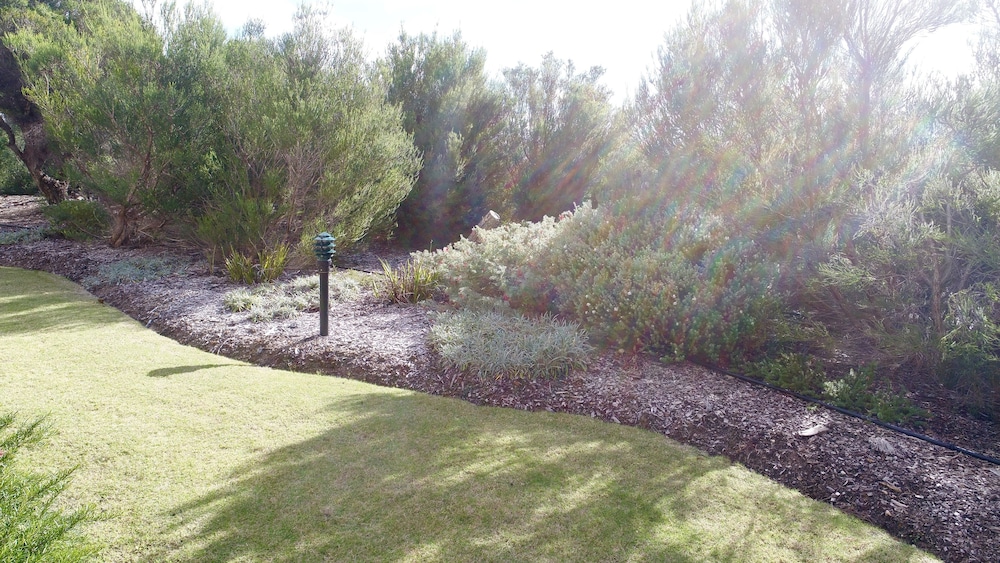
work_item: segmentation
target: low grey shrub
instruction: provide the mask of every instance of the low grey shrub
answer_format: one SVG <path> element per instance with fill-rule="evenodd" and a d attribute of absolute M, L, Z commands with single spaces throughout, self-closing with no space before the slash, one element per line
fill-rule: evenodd
<path fill-rule="evenodd" d="M 241 288 L 228 292 L 223 299 L 225 307 L 232 312 L 247 312 L 253 322 L 262 322 L 274 319 L 293 317 L 302 312 L 319 310 L 319 275 L 301 276 L 280 284 L 266 283 L 249 288 Z M 353 301 L 362 295 L 362 285 L 358 275 L 347 272 L 335 272 L 330 276 L 328 289 L 330 301 L 334 303 Z"/>
<path fill-rule="evenodd" d="M 532 318 L 510 311 L 463 309 L 455 312 L 437 314 L 430 335 L 431 342 L 440 353 L 445 364 L 477 375 L 482 378 L 527 378 L 560 376 L 571 370 L 585 367 L 588 355 L 592 349 L 584 332 L 574 323 L 560 321 L 548 315 Z"/>
<path fill-rule="evenodd" d="M 82 285 L 88 289 L 92 289 L 104 285 L 120 285 L 158 279 L 183 269 L 176 262 L 168 259 L 152 257 L 137 257 L 121 260 L 103 265 L 99 269 L 97 275 L 85 277 L 82 281 Z"/>
<path fill-rule="evenodd" d="M 46 237 L 46 229 L 42 227 L 23 229 L 2 233 L 0 233 L 0 246 L 34 242 L 41 240 Z"/>

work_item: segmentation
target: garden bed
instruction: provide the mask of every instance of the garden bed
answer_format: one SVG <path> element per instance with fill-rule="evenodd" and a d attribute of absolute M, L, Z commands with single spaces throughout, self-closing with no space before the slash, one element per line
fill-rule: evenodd
<path fill-rule="evenodd" d="M 158 245 L 116 250 L 101 244 L 45 239 L 0 247 L 0 265 L 49 271 L 79 282 L 97 274 L 101 266 L 129 258 L 166 258 L 182 267 L 168 276 L 135 283 L 95 285 L 92 293 L 151 328 L 178 341 L 230 357 L 270 366 L 323 373 L 465 399 L 474 403 L 522 409 L 569 412 L 647 428 L 714 454 L 722 454 L 782 483 L 877 525 L 950 561 L 1000 561 L 1000 468 L 690 364 L 664 365 L 641 355 L 598 353 L 587 368 L 557 379 L 533 381 L 485 380 L 441 368 L 426 340 L 432 306 L 384 305 L 367 296 L 331 307 L 329 337 L 318 337 L 318 316 L 311 314 L 265 322 L 252 322 L 246 313 L 231 313 L 223 307 L 223 295 L 237 287 L 216 273 L 212 275 L 201 256 Z M 912 399 L 935 414 L 925 432 L 994 457 L 1000 457 L 1000 435 L 994 425 L 948 410 L 947 390 L 926 388 Z M 34 199 L 22 196 L 0 197 L 0 232 L 44 224 Z M 399 260 L 406 254 L 390 249 L 339 258 L 339 265 L 372 271 L 378 267 L 377 255 Z M 822 424 L 827 430 L 810 437 L 799 436 L 799 431 Z"/>

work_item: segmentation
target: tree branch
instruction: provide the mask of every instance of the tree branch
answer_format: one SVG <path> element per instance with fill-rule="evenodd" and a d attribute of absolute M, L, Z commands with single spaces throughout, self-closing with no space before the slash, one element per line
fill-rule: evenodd
<path fill-rule="evenodd" d="M 25 156 L 24 154 L 17 145 L 15 133 L 6 120 L 6 117 L 0 114 L 0 126 L 6 133 L 8 138 L 7 145 L 23 163 L 25 161 Z"/>

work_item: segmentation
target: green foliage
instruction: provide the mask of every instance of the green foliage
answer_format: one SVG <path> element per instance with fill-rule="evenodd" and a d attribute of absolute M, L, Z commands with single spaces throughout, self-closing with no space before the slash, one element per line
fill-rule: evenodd
<path fill-rule="evenodd" d="M 376 298 L 386 302 L 401 303 L 415 303 L 433 298 L 439 287 L 441 274 L 424 263 L 412 260 L 406 262 L 394 268 L 384 260 L 380 259 L 382 270 L 382 275 L 372 279 L 372 289 Z"/>
<path fill-rule="evenodd" d="M 858 370 L 851 369 L 845 377 L 824 383 L 824 393 L 826 400 L 835 405 L 853 411 L 874 416 L 883 421 L 893 423 L 912 423 L 929 417 L 929 413 L 913 404 L 907 397 L 884 390 L 872 390 L 876 380 L 876 371 L 874 366 L 867 366 Z"/>
<path fill-rule="evenodd" d="M 3 413 L 0 417 L 0 561 L 7 563 L 31 563 L 45 561 L 68 563 L 88 560 L 100 550 L 76 530 L 83 523 L 93 519 L 93 511 L 90 507 L 67 512 L 55 509 L 52 505 L 68 486 L 72 470 L 65 471 L 49 476 L 23 471 L 16 462 L 19 451 L 28 446 L 37 444 L 45 435 L 41 419 L 15 428 L 15 415 Z"/>
<path fill-rule="evenodd" d="M 437 314 L 429 337 L 447 366 L 473 373 L 482 378 L 522 378 L 555 377 L 585 366 L 591 348 L 587 343 L 586 336 L 575 323 L 567 323 L 548 316 L 530 318 L 523 315 L 507 311 L 476 309 L 467 309 L 456 312 Z"/>
<path fill-rule="evenodd" d="M 328 225 L 343 249 L 368 235 L 387 233 L 393 222 L 393 212 L 411 188 L 420 161 L 409 136 L 402 130 L 399 110 L 385 102 L 382 86 L 370 76 L 360 44 L 345 30 L 331 30 L 319 13 L 304 6 L 297 15 L 295 31 L 274 40 L 249 32 L 228 40 L 220 22 L 205 9 L 168 7 L 159 26 L 143 21 L 128 4 L 113 0 L 82 3 L 78 20 L 69 22 L 45 10 L 5 38 L 24 62 L 26 93 L 43 111 L 52 136 L 69 156 L 65 169 L 70 178 L 112 210 L 111 244 L 118 245 L 138 237 L 152 218 L 162 225 L 184 222 L 181 233 L 201 240 L 212 258 L 230 248 L 256 257 L 262 249 L 297 243 L 303 234 L 318 225 Z"/>
<path fill-rule="evenodd" d="M 826 398 L 833 404 L 856 412 L 866 413 L 872 405 L 874 397 L 871 388 L 874 382 L 875 369 L 870 366 L 859 370 L 851 369 L 847 375 L 839 379 L 823 382 L 823 391 Z"/>
<path fill-rule="evenodd" d="M 810 290 L 802 295 L 817 310 L 821 310 L 838 333 L 863 335 L 877 353 L 871 358 L 881 364 L 905 365 L 914 376 L 937 373 L 946 384 L 961 391 L 973 409 L 996 410 L 998 385 L 995 366 L 1000 337 L 995 279 L 1000 272 L 1000 241 L 996 240 L 994 228 L 1000 218 L 1000 178 L 994 173 L 957 183 L 938 175 L 921 182 L 884 180 L 875 186 L 877 196 L 857 210 L 860 226 L 849 255 L 840 253 L 821 266 Z"/>
<path fill-rule="evenodd" d="M 261 322 L 277 318 L 288 318 L 296 316 L 301 312 L 319 310 L 319 275 L 297 277 L 282 284 L 261 284 L 252 288 L 242 288 L 228 292 L 224 297 L 224 306 L 232 312 L 247 312 L 252 321 Z M 357 277 L 349 273 L 338 272 L 330 277 L 328 288 L 330 301 L 334 303 L 351 301 L 361 297 L 362 283 Z"/>
<path fill-rule="evenodd" d="M 440 245 L 453 241 L 471 229 L 489 209 L 503 209 L 505 205 L 502 189 L 507 184 L 505 163 L 498 138 L 503 125 L 506 109 L 501 90 L 487 83 L 484 50 L 470 48 L 457 31 L 453 36 L 442 38 L 436 34 L 411 36 L 402 31 L 396 44 L 391 45 L 380 69 L 382 80 L 386 83 L 388 101 L 401 107 L 404 129 L 413 135 L 413 143 L 423 156 L 423 164 L 414 187 L 399 209 L 397 235 L 412 246 L 423 246 L 433 241 Z"/>
<path fill-rule="evenodd" d="M 170 171 L 182 154 L 186 132 L 178 130 L 176 118 L 183 108 L 183 96 L 167 78 L 163 41 L 152 26 L 146 25 L 130 6 L 114 0 L 81 3 L 81 27 L 53 13 L 48 19 L 38 18 L 33 26 L 25 25 L 9 38 L 14 50 L 25 59 L 26 95 L 42 109 L 51 138 L 69 155 L 65 170 L 69 179 L 100 199 L 111 210 L 114 223 L 110 235 L 111 245 L 118 246 L 134 239 L 144 214 L 156 209 L 162 192 L 171 184 Z"/>
<path fill-rule="evenodd" d="M 0 149 L 0 195 L 32 195 L 37 193 L 37 188 L 24 164 L 19 160 L 8 149 Z"/>
<path fill-rule="evenodd" d="M 252 256 L 233 249 L 225 261 L 225 268 L 230 279 L 235 282 L 248 284 L 272 282 L 279 277 L 284 271 L 288 255 L 288 247 L 282 244 L 273 249 L 263 249 L 256 256 L 256 260 Z"/>
<path fill-rule="evenodd" d="M 821 397 L 826 383 L 826 373 L 822 366 L 813 358 L 807 354 L 795 353 L 783 353 L 776 357 L 762 360 L 748 366 L 747 373 L 773 385 L 815 398 Z"/>
<path fill-rule="evenodd" d="M 994 416 L 1000 413 L 1000 321 L 1000 292 L 994 284 L 988 282 L 951 294 L 948 299 L 948 311 L 945 321 L 948 332 L 941 338 L 942 358 L 938 373 L 944 383 L 963 397 L 968 408 L 976 412 Z"/>
<path fill-rule="evenodd" d="M 304 7 L 297 13 L 294 31 L 273 41 L 248 32 L 226 43 L 222 76 L 210 77 L 219 115 L 214 118 L 224 137 L 215 150 L 217 166 L 208 170 L 213 202 L 206 209 L 226 211 L 222 220 L 214 221 L 226 228 L 236 227 L 248 204 L 272 213 L 253 224 L 245 239 L 228 240 L 225 244 L 246 250 L 255 247 L 263 236 L 269 244 L 294 243 L 325 229 L 336 237 L 340 250 L 348 248 L 367 235 L 388 233 L 396 208 L 411 189 L 420 162 L 409 135 L 402 130 L 400 110 L 386 103 L 380 84 L 368 77 L 362 48 L 347 30 L 330 30 L 319 13 Z"/>
<path fill-rule="evenodd" d="M 18 230 L 0 233 L 0 246 L 34 242 L 41 240 L 46 236 L 48 229 L 43 227 L 38 227 Z"/>
<path fill-rule="evenodd" d="M 257 265 L 253 262 L 252 258 L 240 252 L 233 251 L 225 260 L 225 266 L 228 277 L 232 281 L 249 285 L 256 282 L 258 270 Z"/>
<path fill-rule="evenodd" d="M 164 277 L 180 270 L 179 265 L 169 259 L 140 257 L 121 260 L 100 266 L 97 275 L 85 277 L 81 284 L 89 289 L 105 285 L 117 285 L 147 281 Z"/>
<path fill-rule="evenodd" d="M 586 204 L 559 220 L 547 218 L 538 223 L 512 224 L 476 233 L 479 243 L 464 239 L 440 251 L 419 253 L 417 257 L 440 271 L 447 295 L 461 306 L 480 302 L 507 303 L 516 308 L 536 313 L 549 312 L 577 320 L 595 337 L 617 348 L 649 350 L 672 359 L 692 357 L 724 362 L 760 345 L 768 336 L 768 318 L 773 317 L 774 299 L 769 286 L 775 275 L 755 253 L 754 245 L 729 240 L 721 222 L 711 217 L 688 215 L 677 209 L 653 209 L 633 200 L 594 209 Z"/>
<path fill-rule="evenodd" d="M 230 255 L 239 254 L 254 256 L 263 251 L 267 242 L 271 237 L 283 212 L 270 200 L 257 198 L 239 193 L 224 194 L 216 192 L 213 196 L 213 201 L 207 205 L 195 222 L 195 233 L 200 242 L 208 248 L 207 253 L 212 259 L 220 248 L 228 248 Z"/>
<path fill-rule="evenodd" d="M 258 256 L 259 276 L 260 281 L 266 282 L 270 282 L 280 277 L 284 271 L 288 256 L 289 249 L 287 245 L 282 244 L 272 249 L 263 250 Z"/>
<path fill-rule="evenodd" d="M 522 65 L 504 70 L 506 99 L 510 107 L 504 134 L 505 144 L 517 152 L 506 153 L 511 200 L 516 218 L 536 221 L 547 215 L 555 216 L 572 208 L 597 192 L 604 154 L 619 142 L 619 120 L 611 102 L 612 92 L 600 83 L 604 68 L 594 67 L 578 74 L 571 61 L 563 61 L 548 52 L 537 68 Z"/>
<path fill-rule="evenodd" d="M 97 238 L 102 238 L 107 235 L 110 222 L 109 216 L 100 203 L 94 201 L 80 200 L 67 200 L 54 205 L 49 205 L 42 209 L 51 224 L 50 231 L 66 238 L 81 241 Z"/>

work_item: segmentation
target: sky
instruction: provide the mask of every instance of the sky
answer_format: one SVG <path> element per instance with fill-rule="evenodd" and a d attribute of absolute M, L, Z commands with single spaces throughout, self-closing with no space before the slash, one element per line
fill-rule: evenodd
<path fill-rule="evenodd" d="M 578 72 L 597 65 L 605 68 L 604 83 L 614 92 L 617 102 L 629 98 L 653 65 L 657 47 L 663 43 L 664 34 L 680 22 L 695 0 L 599 0 L 592 2 L 556 0 L 507 0 L 489 3 L 472 0 L 319 0 L 311 3 L 327 9 L 335 26 L 350 26 L 364 42 L 369 55 L 373 59 L 383 55 L 388 45 L 396 40 L 401 29 L 412 35 L 424 32 L 448 36 L 457 28 L 468 45 L 486 49 L 488 70 L 496 76 L 502 69 L 523 63 L 537 67 L 545 53 L 552 51 L 557 58 L 572 60 Z M 918 40 L 910 59 L 922 72 L 938 72 L 948 75 L 971 68 L 970 26 L 952 26 Z M 293 13 L 301 0 L 207 0 L 232 32 L 252 17 L 265 22 L 267 35 L 277 35 L 291 30 Z M 132 0 L 137 6 L 143 0 Z"/>

